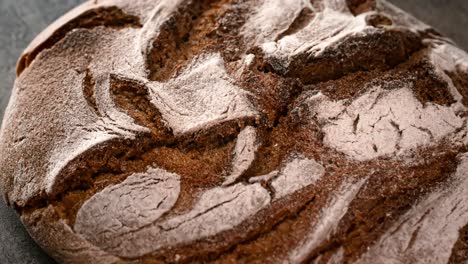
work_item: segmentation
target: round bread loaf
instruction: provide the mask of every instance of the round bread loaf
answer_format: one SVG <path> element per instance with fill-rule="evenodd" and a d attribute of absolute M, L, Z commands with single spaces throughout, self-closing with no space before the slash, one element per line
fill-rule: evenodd
<path fill-rule="evenodd" d="M 0 137 L 0 181 L 6 202 L 16 209 L 31 235 L 53 258 L 64 263 L 170 263 L 174 262 L 219 263 L 467 263 L 468 256 L 468 55 L 434 30 L 383 0 L 100 0 L 83 4 L 55 22 L 33 41 L 19 60 L 15 85 L 3 122 Z"/>

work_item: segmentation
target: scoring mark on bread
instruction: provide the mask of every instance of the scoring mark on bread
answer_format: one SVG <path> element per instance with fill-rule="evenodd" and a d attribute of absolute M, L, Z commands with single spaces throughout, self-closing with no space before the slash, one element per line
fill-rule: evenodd
<path fill-rule="evenodd" d="M 83 95 L 89 107 L 92 108 L 95 113 L 99 116 L 101 115 L 101 114 L 98 109 L 96 102 L 95 89 L 95 81 L 90 70 L 86 68 L 85 74 L 82 85 Z"/>
<path fill-rule="evenodd" d="M 468 225 L 467 223 L 464 227 L 459 230 L 459 237 L 457 241 L 452 249 L 452 253 L 448 263 L 453 264 L 461 263 L 466 262 L 468 261 Z"/>
<path fill-rule="evenodd" d="M 75 230 L 103 249 L 125 258 L 135 258 L 152 252 L 159 249 L 186 243 L 209 236 L 213 236 L 232 229 L 257 213 L 271 203 L 272 194 L 258 183 L 247 184 L 241 183 L 226 187 L 218 187 L 206 190 L 194 204 L 192 209 L 184 213 L 161 216 L 173 206 L 178 195 L 179 177 L 175 174 L 159 169 L 150 168 L 147 172 L 131 175 L 122 183 L 108 187 L 96 194 L 84 204 L 78 212 L 75 224 Z M 304 158 L 293 156 L 281 171 L 276 179 L 272 179 L 272 186 L 276 191 L 275 200 L 279 199 L 296 192 L 308 186 L 324 173 L 323 167 L 314 161 Z M 143 210 L 146 206 L 151 206 L 151 210 Z M 153 177 L 156 182 L 148 185 L 148 181 L 153 182 Z M 305 178 L 299 183 L 294 180 Z M 161 186 L 167 184 L 172 186 Z M 157 207 L 153 208 L 156 203 Z"/>
<path fill-rule="evenodd" d="M 218 187 L 205 192 L 190 211 L 184 214 L 161 221 L 156 221 L 174 205 L 179 193 L 179 176 L 160 169 L 151 169 L 143 174 L 134 174 L 121 183 L 107 188 L 95 195 L 85 203 L 78 213 L 75 225 L 75 230 L 99 247 L 120 256 L 131 258 L 141 256 L 161 248 L 188 242 L 217 234 L 223 231 L 234 227 L 270 203 L 270 199 L 267 191 L 258 184 L 250 185 L 239 184 L 225 188 Z"/>
<path fill-rule="evenodd" d="M 151 129 L 153 137 L 163 140 L 171 136 L 171 129 L 165 124 L 160 112 L 150 101 L 151 99 L 148 89 L 144 83 L 118 75 L 111 75 L 112 80 L 110 89 L 113 101 L 115 102 L 116 106 L 126 112 L 130 116 L 140 125 Z"/>
<path fill-rule="evenodd" d="M 204 53 L 212 52 L 220 39 L 216 35 L 219 18 L 225 14 L 233 0 L 222 0 L 212 1 L 204 0 L 202 1 L 189 1 L 185 2 L 177 1 L 162 1 L 154 8 L 152 17 L 145 24 L 142 29 L 140 37 L 142 45 L 141 49 L 146 61 L 146 66 L 149 71 L 148 79 L 155 81 L 166 81 L 173 77 L 191 61 L 196 57 Z"/>
<path fill-rule="evenodd" d="M 334 236 L 338 225 L 341 220 L 346 213 L 350 205 L 354 198 L 366 182 L 368 178 L 363 178 L 354 183 L 343 183 L 343 184 L 322 211 L 319 216 L 312 230 L 305 236 L 304 240 L 300 242 L 298 247 L 292 250 L 289 256 L 290 263 L 301 263 L 307 261 L 312 252 L 319 247 L 321 243 L 328 238 Z"/>
<path fill-rule="evenodd" d="M 386 70 L 407 60 L 410 55 L 424 47 L 421 37 L 416 33 L 410 30 L 383 30 L 368 26 L 365 20 L 368 13 L 355 17 L 343 5 L 345 1 L 324 1 L 322 8 L 315 8 L 304 4 L 297 7 L 297 14 L 304 8 L 314 11 L 314 19 L 302 21 L 304 25 L 288 34 L 282 34 L 277 39 L 269 37 L 262 38 L 255 43 L 261 47 L 268 65 L 267 69 L 282 76 L 298 78 L 305 84 L 312 84 L 338 78 L 350 73 L 379 69 Z M 251 18 L 252 20 L 274 25 L 269 28 L 282 28 L 282 24 L 285 20 L 276 21 L 278 16 L 262 16 L 264 12 L 272 12 L 269 5 L 273 5 L 275 1 L 271 0 L 265 2 Z M 245 33 L 247 40 L 254 29 L 247 28 Z M 288 8 L 281 11 L 274 11 L 276 15 L 280 15 L 280 12 L 287 12 Z M 293 1 L 298 5 L 302 1 Z"/>
<path fill-rule="evenodd" d="M 351 12 L 355 15 L 359 15 L 359 14 L 371 11 L 371 10 L 375 10 L 377 6 L 376 4 L 376 0 L 346 0 L 346 3 Z"/>
<path fill-rule="evenodd" d="M 468 169 L 468 156 L 466 153 L 458 156 L 458 165 L 450 181 L 425 197 L 405 214 L 390 228 L 385 233 L 362 257 L 360 261 L 364 263 L 371 261 L 383 261 L 386 259 L 394 259 L 400 261 L 412 260 L 423 263 L 433 261 L 436 259 L 438 263 L 448 263 L 452 249 L 459 237 L 459 230 L 468 223 L 468 188 L 468 177 L 465 176 Z M 431 251 L 435 255 L 428 255 L 423 253 Z"/>
<path fill-rule="evenodd" d="M 318 90 L 333 100 L 340 100 L 358 97 L 368 91 L 369 87 L 373 85 L 380 85 L 385 89 L 389 90 L 397 88 L 406 83 L 413 92 L 418 100 L 425 105 L 427 103 L 433 103 L 446 106 L 449 106 L 457 101 L 457 96 L 452 90 L 451 86 L 441 73 L 438 72 L 437 67 L 431 63 L 430 58 L 434 52 L 432 49 L 425 48 L 413 54 L 405 61 L 387 70 L 377 69 L 366 71 L 359 71 L 352 74 L 347 74 L 337 79 L 330 80 L 326 80 L 306 86 L 306 90 Z"/>

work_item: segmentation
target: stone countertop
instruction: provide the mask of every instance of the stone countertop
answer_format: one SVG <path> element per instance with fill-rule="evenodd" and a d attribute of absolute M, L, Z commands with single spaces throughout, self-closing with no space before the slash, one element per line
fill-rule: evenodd
<path fill-rule="evenodd" d="M 4 111 L 9 99 L 10 93 L 15 77 L 15 64 L 21 52 L 34 37 L 38 33 L 59 16 L 84 0 L 0 0 L 0 80 L 0 121 L 3 117 Z M 436 28 L 442 33 L 450 37 L 464 49 L 468 51 L 468 32 L 468 1 L 464 0 L 389 0 L 397 5 L 413 14 L 420 19 Z M 54 263 L 32 240 L 22 225 L 14 211 L 6 206 L 4 202 L 0 197 L 0 264 L 15 264 L 30 263 L 37 264 Z"/>

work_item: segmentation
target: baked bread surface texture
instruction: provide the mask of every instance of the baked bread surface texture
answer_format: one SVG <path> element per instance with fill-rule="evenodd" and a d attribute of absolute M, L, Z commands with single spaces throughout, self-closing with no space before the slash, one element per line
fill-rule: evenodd
<path fill-rule="evenodd" d="M 84 3 L 53 23 L 30 44 L 19 59 L 15 85 L 0 131 L 0 185 L 6 201 L 16 209 L 32 237 L 57 261 L 65 263 L 448 263 L 468 263 L 468 55 L 431 28 L 383 0 L 97 0 Z"/>

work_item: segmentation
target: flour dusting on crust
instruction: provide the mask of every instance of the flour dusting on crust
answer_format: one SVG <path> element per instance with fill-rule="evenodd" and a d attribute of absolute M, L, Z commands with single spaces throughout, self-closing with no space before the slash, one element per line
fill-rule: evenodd
<path fill-rule="evenodd" d="M 251 165 L 255 159 L 255 154 L 258 148 L 258 140 L 256 132 L 254 127 L 249 126 L 243 129 L 238 136 L 234 150 L 233 157 L 233 161 L 232 170 L 230 174 L 226 179 L 223 185 L 227 185 L 231 184 L 245 172 Z"/>
<path fill-rule="evenodd" d="M 58 261 L 67 263 L 164 262 L 276 263 L 327 262 L 347 262 L 372 263 L 376 261 L 462 263 L 466 250 L 467 211 L 468 135 L 468 55 L 420 21 L 382 0 L 276 0 L 238 1 L 102 0 L 85 3 L 54 23 L 32 42 L 18 62 L 18 76 L 0 132 L 0 185 L 8 202 L 17 210 L 31 235 Z"/>
<path fill-rule="evenodd" d="M 460 229 L 467 224 L 468 214 L 468 179 L 467 175 L 468 169 L 468 154 L 464 153 L 459 156 L 459 164 L 451 182 L 445 186 L 443 186 L 420 201 L 412 208 L 392 227 L 383 235 L 375 245 L 371 247 L 358 263 L 369 263 L 373 261 L 383 262 L 389 258 L 398 262 L 410 261 L 416 263 L 447 263 L 450 257 L 453 246 L 458 238 Z"/>
<path fill-rule="evenodd" d="M 306 238 L 300 242 L 300 246 L 293 250 L 288 259 L 293 263 L 300 263 L 307 260 L 308 255 L 311 251 L 319 246 L 321 242 L 329 238 L 335 230 L 340 220 L 346 213 L 349 205 L 367 180 L 363 179 L 355 183 L 346 183 L 341 186 L 336 196 L 332 198 L 327 207 L 323 209 L 311 232 L 307 234 Z"/>
<path fill-rule="evenodd" d="M 299 156 L 291 158 L 291 161 L 284 165 L 284 166 L 278 174 L 278 176 L 273 180 L 271 184 L 275 191 L 275 198 L 278 199 L 284 197 L 312 184 L 320 179 L 324 175 L 325 171 L 322 165 L 313 160 Z"/>
<path fill-rule="evenodd" d="M 303 28 L 297 32 L 291 35 L 285 36 L 277 41 L 273 39 L 266 41 L 261 45 L 263 50 L 268 57 L 273 57 L 284 61 L 288 61 L 295 56 L 304 53 L 311 54 L 308 56 L 317 56 L 328 47 L 340 41 L 353 34 L 369 34 L 375 29 L 367 25 L 365 18 L 366 14 L 355 17 L 351 14 L 343 1 L 324 1 L 322 10 L 314 10 L 316 13 L 313 19 Z"/>
<path fill-rule="evenodd" d="M 90 199 L 82 206 L 77 214 L 74 230 L 93 243 L 97 243 L 100 241 L 119 239 L 122 234 L 138 230 L 146 225 L 151 224 L 172 208 L 178 198 L 180 190 L 180 176 L 160 169 L 149 168 L 147 172 L 131 175 L 126 180 L 119 184 L 108 187 L 97 194 Z"/>
<path fill-rule="evenodd" d="M 350 157 L 357 160 L 367 160 L 382 156 L 386 156 L 394 154 L 399 155 L 422 146 L 427 146 L 436 142 L 462 128 L 465 124 L 465 118 L 458 116 L 452 108 L 433 104 L 424 105 L 416 99 L 409 88 L 403 88 L 392 90 L 385 90 L 379 87 L 373 87 L 365 94 L 351 102 L 344 101 L 336 102 L 331 102 L 327 97 L 320 93 L 311 97 L 309 101 L 312 111 L 323 125 L 323 130 L 325 134 L 324 143 L 346 154 Z"/>
<path fill-rule="evenodd" d="M 151 100 L 158 108 L 166 121 L 176 134 L 181 134 L 193 132 L 197 130 L 208 128 L 216 124 L 237 119 L 248 118 L 254 118 L 257 114 L 253 108 L 247 97 L 248 93 L 234 84 L 232 79 L 226 72 L 223 65 L 223 61 L 219 54 L 211 54 L 194 60 L 192 64 L 176 79 L 172 79 L 167 83 L 151 83 Z"/>
<path fill-rule="evenodd" d="M 262 4 L 258 8 L 245 24 L 242 30 L 243 35 L 248 39 L 254 40 L 255 44 L 261 44 L 268 41 L 273 41 L 293 23 L 294 19 L 296 19 L 304 8 L 310 8 L 310 3 L 306 0 L 263 0 Z"/>
<path fill-rule="evenodd" d="M 221 232 L 234 228 L 270 203 L 270 197 L 267 191 L 258 184 L 246 186 L 242 184 L 238 184 L 233 186 L 225 188 L 217 188 L 210 190 L 203 194 L 190 212 L 170 219 L 165 221 L 160 221 L 148 226 L 142 226 L 137 230 L 129 232 L 123 232 L 118 236 L 110 240 L 103 237 L 97 237 L 96 244 L 100 247 L 119 256 L 128 258 L 137 257 L 154 251 L 160 248 L 174 246 L 215 235 Z M 139 203 L 139 200 L 132 200 L 133 203 Z"/>

